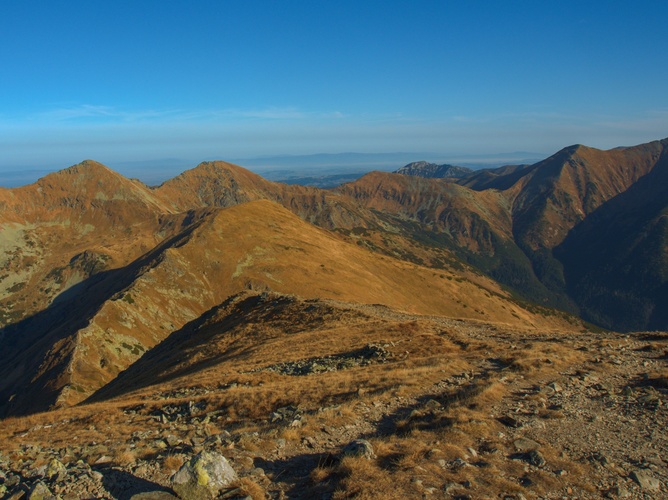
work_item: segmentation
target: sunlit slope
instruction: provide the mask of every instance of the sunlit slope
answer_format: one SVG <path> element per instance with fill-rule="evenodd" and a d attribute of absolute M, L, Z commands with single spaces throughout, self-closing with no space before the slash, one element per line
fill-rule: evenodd
<path fill-rule="evenodd" d="M 412 313 L 486 320 L 525 327 L 573 326 L 561 317 L 530 313 L 508 298 L 456 276 L 381 255 L 341 240 L 331 233 L 304 221 L 288 210 L 272 202 L 261 200 L 219 210 L 204 218 L 181 235 L 161 244 L 157 249 L 126 268 L 102 275 L 83 296 L 75 298 L 85 316 L 74 325 L 68 303 L 60 306 L 68 328 L 62 328 L 56 315 L 31 326 L 42 345 L 41 350 L 20 352 L 1 370 L 12 383 L 3 387 L 7 398 L 14 392 L 12 407 L 20 412 L 23 389 L 34 396 L 47 387 L 59 404 L 74 404 L 110 381 L 146 350 L 231 295 L 247 289 L 259 291 L 269 290 L 311 298 L 328 298 L 364 304 L 381 304 Z M 52 405 L 54 400 L 33 397 L 23 403 L 30 409 L 38 400 Z M 22 375 L 17 379 L 12 369 L 23 365 Z M 42 387 L 35 380 L 43 380 Z M 69 349 L 54 348 L 63 345 Z"/>

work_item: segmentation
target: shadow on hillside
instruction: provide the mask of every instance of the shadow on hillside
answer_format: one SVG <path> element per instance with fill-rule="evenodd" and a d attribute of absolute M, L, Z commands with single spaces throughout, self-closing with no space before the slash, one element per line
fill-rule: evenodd
<path fill-rule="evenodd" d="M 47 308 L 29 317 L 0 329 L 0 338 L 2 342 L 0 352 L 0 418 L 24 415 L 49 409 L 67 381 L 63 373 L 71 359 L 73 336 L 88 324 L 105 302 L 120 299 L 122 291 L 131 285 L 134 280 L 146 270 L 160 262 L 160 255 L 165 249 L 175 245 L 195 229 L 196 224 L 162 243 L 151 251 L 125 267 L 98 273 L 66 290 Z"/>
<path fill-rule="evenodd" d="M 319 467 L 330 467 L 339 462 L 331 453 L 305 453 L 284 459 L 268 460 L 259 457 L 254 459 L 254 466 L 262 468 L 274 483 L 285 483 L 290 488 L 285 491 L 288 498 L 315 498 L 328 497 L 336 485 L 323 483 L 314 484 L 310 476 L 312 471 Z"/>
<path fill-rule="evenodd" d="M 668 225 L 663 214 L 668 202 L 668 149 L 663 149 L 653 168 L 622 192 L 604 202 L 571 229 L 567 236 L 552 252 L 562 264 L 568 292 L 580 306 L 582 318 L 605 328 L 622 332 L 649 330 L 666 330 L 668 326 L 668 283 L 665 278 L 665 239 Z"/>
<path fill-rule="evenodd" d="M 448 428 L 454 424 L 454 419 L 449 416 L 448 410 L 454 407 L 463 405 L 474 406 L 476 397 L 482 393 L 489 386 L 490 372 L 484 372 L 481 376 L 466 384 L 451 388 L 446 388 L 440 392 L 433 392 L 420 396 L 415 403 L 399 407 L 393 412 L 384 416 L 376 425 L 374 431 L 363 436 L 365 438 L 380 438 L 392 435 L 404 435 L 416 430 L 427 431 Z M 491 371 L 499 371 L 502 367 L 496 367 Z"/>
<path fill-rule="evenodd" d="M 117 397 L 150 386 L 158 386 L 180 378 L 196 374 L 231 360 L 243 360 L 252 357 L 265 332 L 262 325 L 280 328 L 283 333 L 292 334 L 296 325 L 303 326 L 309 315 L 309 303 L 297 300 L 300 309 L 289 308 L 297 302 L 293 296 L 272 292 L 244 291 L 230 297 L 222 303 L 213 307 L 199 317 L 183 326 L 147 352 L 113 380 L 86 399 L 84 403 L 93 403 Z M 375 351 L 370 354 L 364 348 L 329 355 L 329 359 L 348 359 L 365 355 L 371 360 Z M 251 333 L 237 327 L 249 324 L 256 324 Z M 338 395 L 332 395 L 331 400 L 336 400 Z M 317 357 L 304 360 L 321 359 Z M 301 373 L 289 373 L 294 376 Z"/>
<path fill-rule="evenodd" d="M 137 477 L 128 472 L 112 468 L 101 468 L 96 471 L 102 474 L 102 483 L 105 488 L 115 499 L 122 500 L 130 500 L 135 495 L 140 493 L 159 492 L 165 492 L 174 494 L 173 490 L 154 482 Z"/>
<path fill-rule="evenodd" d="M 243 292 L 229 298 L 221 304 L 213 307 L 199 317 L 183 326 L 180 330 L 174 332 L 159 344 L 147 352 L 113 380 L 88 398 L 85 403 L 102 401 L 152 385 L 159 385 L 181 377 L 191 375 L 217 365 L 223 360 L 233 358 L 242 359 L 251 355 L 254 347 L 251 343 L 237 344 L 237 340 L 249 340 L 246 334 L 229 335 L 225 339 L 228 343 L 225 349 L 218 347 L 208 354 L 205 349 L 198 350 L 198 356 L 204 356 L 196 362 L 179 369 L 170 369 L 184 360 L 184 353 L 207 344 L 216 336 L 218 346 L 224 334 L 247 322 L 249 314 L 254 311 L 260 311 L 268 320 L 276 316 L 282 306 L 290 302 L 289 298 L 285 296 L 258 294 L 254 292 Z M 223 320 L 207 325 L 219 312 L 231 306 Z"/>

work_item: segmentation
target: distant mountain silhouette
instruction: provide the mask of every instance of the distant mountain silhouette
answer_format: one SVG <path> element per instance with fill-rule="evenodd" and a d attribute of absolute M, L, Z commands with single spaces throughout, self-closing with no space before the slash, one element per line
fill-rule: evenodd
<path fill-rule="evenodd" d="M 467 177 L 474 172 L 472 169 L 446 164 L 439 165 L 423 161 L 419 161 L 410 163 L 399 169 L 393 172 L 404 175 L 410 175 L 429 178 L 462 178 Z"/>

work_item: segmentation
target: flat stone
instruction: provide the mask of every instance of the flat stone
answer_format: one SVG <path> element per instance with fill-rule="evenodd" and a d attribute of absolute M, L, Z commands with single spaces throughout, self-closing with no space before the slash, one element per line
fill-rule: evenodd
<path fill-rule="evenodd" d="M 661 482 L 650 474 L 648 471 L 642 470 L 636 470 L 631 472 L 630 477 L 645 490 L 652 491 L 659 491 L 661 487 Z"/>
<path fill-rule="evenodd" d="M 105 455 L 103 455 L 93 463 L 96 465 L 103 465 L 111 463 L 114 460 L 110 457 Z"/>

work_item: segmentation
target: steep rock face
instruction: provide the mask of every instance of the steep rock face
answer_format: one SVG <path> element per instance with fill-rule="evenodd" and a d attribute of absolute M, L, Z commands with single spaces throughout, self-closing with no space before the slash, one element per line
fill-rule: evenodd
<path fill-rule="evenodd" d="M 516 243 L 532 261 L 534 271 L 539 280 L 553 292 L 563 294 L 569 286 L 564 275 L 563 262 L 553 256 L 553 249 L 562 243 L 572 229 L 583 221 L 599 207 L 623 193 L 655 168 L 665 146 L 665 141 L 656 141 L 642 146 L 602 151 L 582 146 L 569 147 L 526 170 L 524 175 L 511 187 L 504 192 L 512 201 L 513 232 Z"/>
<path fill-rule="evenodd" d="M 516 238 L 523 245 L 533 250 L 541 248 L 553 248 L 562 242 L 568 231 L 605 202 L 625 191 L 639 179 L 651 171 L 660 157 L 664 146 L 662 142 L 656 141 L 642 146 L 602 151 L 580 145 L 566 148 L 549 158 L 535 165 L 509 190 L 509 194 L 515 194 L 513 201 L 513 218 Z"/>
<path fill-rule="evenodd" d="M 479 193 L 455 184 L 430 179 L 379 172 L 371 172 L 355 182 L 343 185 L 337 191 L 358 201 L 363 207 L 416 220 L 428 226 L 435 226 L 440 230 L 450 234 L 461 246 L 491 250 L 486 241 L 470 236 L 478 231 L 478 225 L 484 225 L 486 230 L 495 232 L 506 238 L 511 237 L 512 224 L 504 205 L 504 201 L 497 193 L 491 192 Z"/>

